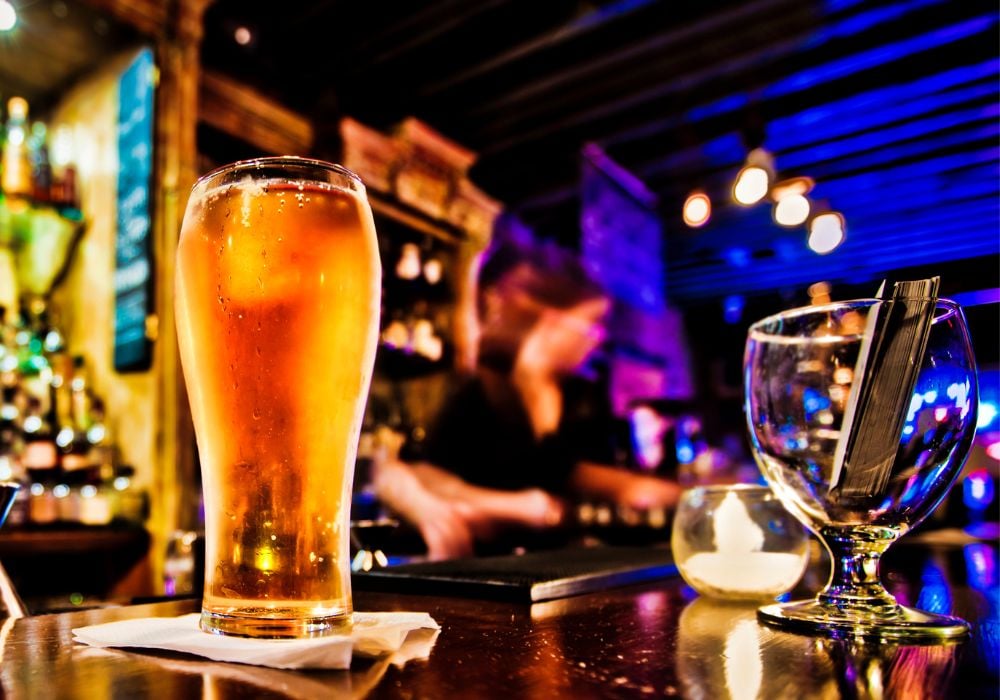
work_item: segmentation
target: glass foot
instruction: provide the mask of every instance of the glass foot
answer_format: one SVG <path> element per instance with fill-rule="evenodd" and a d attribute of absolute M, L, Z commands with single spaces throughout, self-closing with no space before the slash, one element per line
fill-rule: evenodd
<path fill-rule="evenodd" d="M 302 616 L 301 610 L 269 611 L 259 611 L 256 615 L 219 613 L 203 609 L 200 622 L 200 630 L 218 635 L 271 639 L 298 639 L 350 633 L 351 628 L 351 617 L 349 613 L 331 616 Z"/>
<path fill-rule="evenodd" d="M 802 634 L 820 634 L 839 637 L 860 637 L 891 640 L 906 643 L 923 644 L 962 640 L 970 634 L 969 624 L 959 618 L 929 613 L 897 605 L 893 612 L 876 614 L 862 610 L 843 608 L 813 600 L 768 605 L 758 609 L 757 616 L 760 621 L 785 630 Z"/>

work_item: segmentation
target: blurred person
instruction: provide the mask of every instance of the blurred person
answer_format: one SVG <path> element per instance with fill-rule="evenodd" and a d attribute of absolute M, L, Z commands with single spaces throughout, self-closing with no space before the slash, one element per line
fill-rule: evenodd
<path fill-rule="evenodd" d="M 611 416 L 606 400 L 592 385 L 574 375 L 604 340 L 603 321 L 611 306 L 602 289 L 590 280 L 573 255 L 559 248 L 499 247 L 481 267 L 478 282 L 478 351 L 475 371 L 450 398 L 429 430 L 422 461 L 406 464 L 390 459 L 376 481 L 376 490 L 384 501 L 421 530 L 433 558 L 468 554 L 474 542 L 487 542 L 511 528 L 541 529 L 557 525 L 564 520 L 564 499 L 574 497 L 610 502 L 636 509 L 675 505 L 680 489 L 675 483 L 609 466 L 614 459 L 610 438 Z"/>

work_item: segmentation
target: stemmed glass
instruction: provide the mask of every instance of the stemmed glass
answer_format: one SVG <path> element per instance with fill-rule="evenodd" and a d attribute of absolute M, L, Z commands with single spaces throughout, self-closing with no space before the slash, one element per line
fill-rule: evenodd
<path fill-rule="evenodd" d="M 957 303 L 937 300 L 927 343 L 893 461 L 881 481 L 852 477 L 850 468 L 836 469 L 835 455 L 853 382 L 868 316 L 880 301 L 869 299 L 792 310 L 760 320 L 749 329 L 744 363 L 746 413 L 754 455 L 767 481 L 788 510 L 819 537 L 830 553 L 834 568 L 826 588 L 814 599 L 766 606 L 757 611 L 761 621 L 800 632 L 821 632 L 921 642 L 963 637 L 969 628 L 963 620 L 902 607 L 886 590 L 879 579 L 879 558 L 893 542 L 920 523 L 944 498 L 962 468 L 974 436 L 978 397 L 976 368 L 964 316 Z"/>

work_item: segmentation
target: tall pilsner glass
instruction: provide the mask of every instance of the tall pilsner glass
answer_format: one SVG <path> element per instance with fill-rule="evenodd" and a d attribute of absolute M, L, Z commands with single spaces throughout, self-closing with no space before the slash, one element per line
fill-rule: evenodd
<path fill-rule="evenodd" d="M 283 157 L 238 162 L 210 172 L 195 184 L 187 206 L 177 253 L 176 312 L 180 350 L 201 460 L 206 526 L 206 574 L 201 626 L 207 632 L 256 637 L 305 637 L 339 632 L 349 627 L 352 612 L 349 559 L 350 493 L 359 432 L 372 371 L 379 321 L 381 272 L 374 226 L 363 183 L 347 169 L 321 161 Z"/>

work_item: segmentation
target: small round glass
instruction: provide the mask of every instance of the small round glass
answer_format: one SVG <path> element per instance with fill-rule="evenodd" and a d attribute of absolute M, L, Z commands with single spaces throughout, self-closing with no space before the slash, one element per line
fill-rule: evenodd
<path fill-rule="evenodd" d="M 753 484 L 735 484 L 697 487 L 684 491 L 674 519 L 671 542 L 673 555 L 679 571 L 686 582 L 703 596 L 730 600 L 758 600 L 771 599 L 791 589 L 801 578 L 808 562 L 808 540 L 805 530 L 788 512 L 767 486 Z"/>

